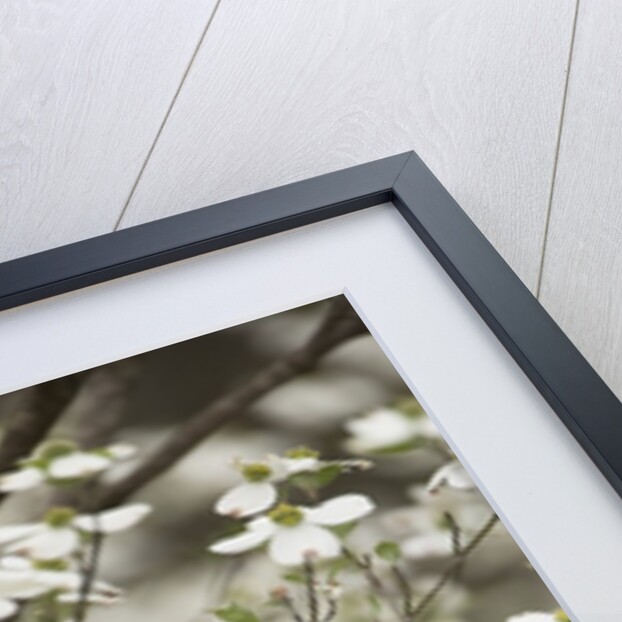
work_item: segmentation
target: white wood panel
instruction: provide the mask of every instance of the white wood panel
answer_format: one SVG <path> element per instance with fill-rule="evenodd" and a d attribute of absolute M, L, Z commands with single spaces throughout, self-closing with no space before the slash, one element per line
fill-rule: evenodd
<path fill-rule="evenodd" d="M 565 118 L 542 277 L 541 296 L 544 305 L 618 395 L 622 398 L 622 126 L 620 120 L 622 105 L 622 48 L 620 44 L 622 29 L 622 4 L 615 0 L 581 3 L 571 69 Z"/>
<path fill-rule="evenodd" d="M 112 230 L 116 222 L 210 16 L 215 0 L 184 0 L 176 3 L 165 0 L 56 0 L 52 1 L 6 0 L 0 3 L 0 261 Z"/>
<path fill-rule="evenodd" d="M 415 148 L 530 287 L 537 277 L 575 1 L 453 0 L 314 0 L 257 0 L 223 0 L 121 224 L 125 227 L 324 172 Z"/>

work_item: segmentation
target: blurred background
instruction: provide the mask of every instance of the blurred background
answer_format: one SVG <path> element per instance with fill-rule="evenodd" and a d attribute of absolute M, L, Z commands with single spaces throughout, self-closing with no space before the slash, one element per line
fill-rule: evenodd
<path fill-rule="evenodd" d="M 91 609 L 88 622 L 130 622 L 147 617 L 153 622 L 211 620 L 208 610 L 234 597 L 258 612 L 270 589 L 279 583 L 279 573 L 264 553 L 222 559 L 206 552 L 206 546 L 230 527 L 230 521 L 214 515 L 213 506 L 218 496 L 241 480 L 231 463 L 233 458 L 258 458 L 299 445 L 313 447 L 329 458 L 353 457 L 345 450 L 345 422 L 408 395 L 409 391 L 371 336 L 366 332 L 344 342 L 321 358 L 318 365 L 264 395 L 244 414 L 220 428 L 158 478 L 137 492 L 133 498 L 152 504 L 155 510 L 141 526 L 108 540 L 102 555 L 101 576 L 128 591 L 122 604 Z M 244 384 L 258 371 L 305 343 L 321 322 L 329 302 L 321 302 L 148 353 L 82 374 L 80 389 L 51 431 L 53 437 L 68 437 L 90 446 L 116 441 L 130 442 L 140 448 L 135 458 L 114 468 L 106 478 L 119 480 L 183 422 L 232 389 Z M 438 622 L 504 622 L 508 616 L 527 610 L 552 610 L 556 605 L 550 593 L 502 526 L 498 526 L 467 562 L 458 579 L 447 586 L 427 620 Z M 342 477 L 325 490 L 326 497 L 352 490 L 370 495 L 380 508 L 351 535 L 352 546 L 364 549 L 380 539 L 402 541 L 424 530 L 420 493 L 432 473 L 448 460 L 441 452 L 423 449 L 374 457 L 374 469 Z M 37 518 L 49 503 L 49 492 L 38 490 L 7 499 L 0 511 L 0 524 Z M 453 513 L 465 520 L 484 521 L 489 510 L 479 493 L 448 494 Z M 433 554 L 428 558 L 404 561 L 408 577 L 424 586 L 435 578 L 448 561 Z M 7 426 L 31 389 L 0 397 L 0 421 Z M 335 619 L 345 622 L 365 619 L 355 602 Z M 289 619 L 273 613 L 264 619 Z"/>

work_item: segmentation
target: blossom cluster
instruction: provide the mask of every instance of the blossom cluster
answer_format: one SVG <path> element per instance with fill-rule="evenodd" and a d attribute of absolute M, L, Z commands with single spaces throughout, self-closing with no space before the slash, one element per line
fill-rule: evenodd
<path fill-rule="evenodd" d="M 327 484 L 340 474 L 369 468 L 372 464 L 363 460 L 345 460 L 329 461 L 321 460 L 318 452 L 302 447 L 287 451 L 284 456 L 270 455 L 260 460 L 238 460 L 233 464 L 244 480 L 219 498 L 215 506 L 216 513 L 234 518 L 255 517 L 246 522 L 241 533 L 215 542 L 208 548 L 211 552 L 223 555 L 239 554 L 268 543 L 268 554 L 276 564 L 287 566 L 297 566 L 309 561 L 332 559 L 338 556 L 342 549 L 340 540 L 330 528 L 356 521 L 371 513 L 375 507 L 373 501 L 365 495 L 350 493 L 333 498 L 313 507 L 289 502 L 284 495 L 284 488 L 279 491 L 279 485 L 297 487 L 308 492 Z"/>
<path fill-rule="evenodd" d="M 113 604 L 119 600 L 122 593 L 120 589 L 106 582 L 92 578 L 85 594 L 85 576 L 84 561 L 90 545 L 97 539 L 129 529 L 144 519 L 151 511 L 151 507 L 143 503 L 131 503 L 94 514 L 79 513 L 73 507 L 50 507 L 41 521 L 0 526 L 0 619 L 11 618 L 26 603 L 52 603 L 55 608 L 70 610 L 83 600 L 88 604 Z M 17 470 L 0 477 L 0 491 L 6 493 L 21 492 L 45 484 L 64 487 L 70 484 L 81 484 L 100 474 L 117 462 L 134 454 L 134 448 L 128 445 L 120 444 L 87 451 L 80 450 L 72 443 L 62 441 L 46 443 L 35 451 L 33 455 L 21 462 Z"/>
<path fill-rule="evenodd" d="M 415 398 L 407 398 L 348 421 L 345 427 L 349 436 L 345 446 L 354 453 L 361 455 L 400 455 L 424 448 L 443 448 L 441 453 L 447 456 L 447 461 L 433 472 L 425 487 L 415 486 L 411 492 L 416 505 L 408 510 L 408 522 L 415 526 L 414 531 L 400 542 L 399 549 L 401 555 L 414 561 L 433 558 L 446 558 L 456 554 L 456 545 L 460 546 L 456 539 L 475 532 L 489 509 L 467 471 L 444 444 L 438 431 Z M 570 622 L 569 617 L 560 609 L 553 612 L 527 612 L 509 617 L 505 622 Z M 444 491 L 450 492 L 439 499 L 439 494 Z M 397 518 L 404 524 L 404 515 Z"/>

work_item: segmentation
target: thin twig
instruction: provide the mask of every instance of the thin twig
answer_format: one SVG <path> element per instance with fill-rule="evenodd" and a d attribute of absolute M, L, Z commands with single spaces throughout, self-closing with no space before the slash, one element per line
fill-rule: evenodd
<path fill-rule="evenodd" d="M 327 598 L 328 608 L 326 612 L 321 621 L 322 622 L 329 622 L 334 619 L 338 612 L 338 603 L 337 599 Z"/>
<path fill-rule="evenodd" d="M 460 568 L 468 556 L 478 547 L 491 531 L 499 520 L 497 515 L 494 512 L 487 521 L 462 550 L 461 554 L 455 558 L 445 571 L 439 578 L 435 584 L 422 598 L 417 605 L 412 610 L 409 618 L 409 622 L 415 622 L 421 614 L 435 599 L 444 587 L 455 575 L 456 570 Z"/>
<path fill-rule="evenodd" d="M 311 561 L 307 560 L 304 565 L 305 580 L 306 584 L 308 609 L 309 613 L 309 622 L 319 622 L 319 607 L 316 582 L 315 571 L 314 567 Z"/>
<path fill-rule="evenodd" d="M 462 532 L 460 527 L 452 514 L 448 511 L 444 512 L 444 517 L 448 524 L 451 532 L 452 546 L 453 554 L 456 556 L 461 555 L 462 551 Z"/>
<path fill-rule="evenodd" d="M 379 577 L 375 573 L 371 562 L 371 558 L 368 554 L 361 557 L 357 556 L 354 552 L 343 546 L 343 552 L 344 556 L 357 566 L 363 573 L 369 585 L 376 591 L 382 591 L 384 588 L 383 584 Z"/>
<path fill-rule="evenodd" d="M 270 364 L 258 372 L 246 382 L 199 411 L 187 421 L 179 425 L 165 441 L 126 477 L 110 485 L 91 501 L 88 511 L 98 511 L 118 504 L 168 469 L 222 425 L 245 413 L 252 404 L 272 390 L 314 367 L 325 354 L 346 341 L 365 332 L 365 327 L 345 299 L 340 297 L 332 301 L 329 311 L 321 325 L 305 345 Z"/>
<path fill-rule="evenodd" d="M 89 598 L 96 576 L 103 539 L 103 532 L 96 530 L 93 535 L 87 558 L 83 566 L 82 573 L 82 580 L 80 590 L 79 599 L 74 612 L 74 622 L 84 622 L 88 609 Z M 96 525 L 97 528 L 97 517 L 95 517 Z"/>
<path fill-rule="evenodd" d="M 293 601 L 289 595 L 285 594 L 280 599 L 282 603 L 291 614 L 295 622 L 305 622 L 304 618 L 300 614 L 297 610 L 293 602 Z"/>
<path fill-rule="evenodd" d="M 410 619 L 412 613 L 413 605 L 412 601 L 413 597 L 411 588 L 409 583 L 402 571 L 397 565 L 393 565 L 391 569 L 403 599 L 403 612 L 406 620 Z"/>
<path fill-rule="evenodd" d="M 361 570 L 371 589 L 377 594 L 385 598 L 387 597 L 385 586 L 380 578 L 375 572 L 372 559 L 370 555 L 366 554 L 360 557 L 350 550 L 345 547 L 343 549 L 344 556 L 351 561 Z M 402 616 L 401 611 L 391 600 L 387 598 L 387 603 L 400 619 Z"/>

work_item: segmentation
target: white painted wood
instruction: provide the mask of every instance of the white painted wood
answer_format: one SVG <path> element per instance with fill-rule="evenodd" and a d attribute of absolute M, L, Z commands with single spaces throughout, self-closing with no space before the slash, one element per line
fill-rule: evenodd
<path fill-rule="evenodd" d="M 109 231 L 113 229 L 213 9 L 215 0 L 123 0 L 56 0 L 52 1 L 4 0 L 0 4 L 0 261 Z"/>
<path fill-rule="evenodd" d="M 391 359 L 467 467 L 518 542 L 573 619 L 582 622 L 620 622 L 622 606 L 619 596 L 619 565 L 622 558 L 622 506 L 616 494 L 411 229 L 391 206 L 381 206 L 152 270 L 5 312 L 0 315 L 0 393 L 230 326 L 345 291 Z"/>
<path fill-rule="evenodd" d="M 569 85 L 565 119 L 542 278 L 541 299 L 544 305 L 617 394 L 622 399 L 622 127 L 620 120 L 622 105 L 622 48 L 619 41 L 622 28 L 622 4 L 613 0 L 581 3 Z"/>
<path fill-rule="evenodd" d="M 124 227 L 414 148 L 530 287 L 537 277 L 575 1 L 453 0 L 289 0 L 223 0 L 122 222 Z"/>

